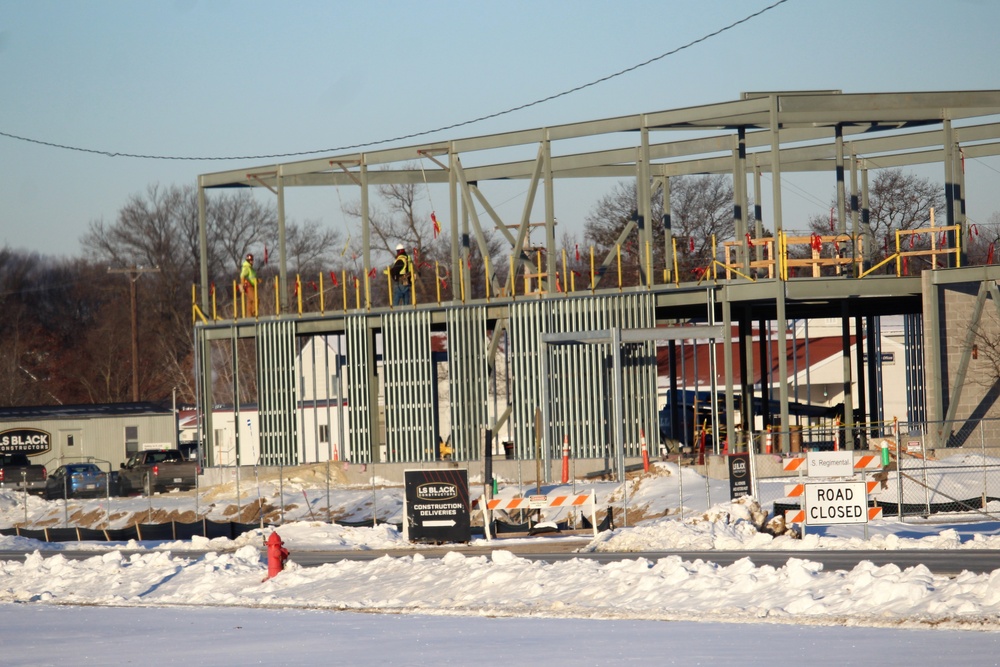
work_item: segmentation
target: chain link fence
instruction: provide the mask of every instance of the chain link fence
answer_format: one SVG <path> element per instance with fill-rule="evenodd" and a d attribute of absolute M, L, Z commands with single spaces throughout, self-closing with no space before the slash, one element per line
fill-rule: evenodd
<path fill-rule="evenodd" d="M 869 494 L 870 504 L 882 507 L 884 517 L 920 521 L 965 521 L 1000 520 L 1000 418 L 938 422 L 860 423 L 852 429 L 823 427 L 803 430 L 775 431 L 757 436 L 758 465 L 758 494 L 761 504 L 780 510 L 798 506 L 798 500 L 785 495 L 789 484 L 812 481 L 804 466 L 788 470 L 782 462 L 789 457 L 802 457 L 806 451 L 844 450 L 842 443 L 852 443 L 858 460 L 863 455 L 878 455 L 875 466 L 857 469 L 857 475 L 876 484 Z M 888 465 L 881 465 L 881 451 L 884 444 L 888 452 Z"/>

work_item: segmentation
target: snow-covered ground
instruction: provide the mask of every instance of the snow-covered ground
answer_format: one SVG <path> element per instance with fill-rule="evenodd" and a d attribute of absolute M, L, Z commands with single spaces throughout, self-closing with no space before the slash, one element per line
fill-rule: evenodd
<path fill-rule="evenodd" d="M 583 558 L 549 564 L 516 557 L 504 539 L 495 539 L 487 556 L 464 554 L 461 544 L 442 559 L 422 555 L 299 567 L 294 553 L 314 549 L 387 549 L 407 546 L 392 525 L 357 528 L 324 523 L 326 512 L 354 520 L 375 514 L 386 521 L 401 520 L 401 487 L 332 488 L 310 483 L 275 485 L 271 482 L 244 490 L 240 506 L 259 497 L 273 508 L 283 506 L 287 523 L 277 529 L 293 555 L 286 570 L 270 581 L 259 548 L 270 527 L 237 538 L 168 543 L 48 544 L 17 537 L 0 537 L 0 549 L 32 552 L 25 562 L 0 562 L 0 610 L 4 664 L 106 664 L 109 650 L 121 650 L 124 637 L 152 664 L 244 664 L 269 658 L 285 665 L 337 661 L 346 664 L 464 664 L 487 657 L 558 664 L 930 664 L 962 657 L 963 664 L 996 664 L 1000 639 L 1000 572 L 938 576 L 923 567 L 903 569 L 864 562 L 849 571 L 825 571 L 819 563 L 793 558 L 782 567 L 757 567 L 748 559 L 724 568 L 709 562 L 637 557 L 603 565 Z M 610 483 L 593 484 L 600 507 L 628 502 L 630 517 L 646 516 L 635 525 L 601 533 L 597 538 L 533 538 L 578 540 L 580 551 L 644 551 L 678 549 L 1000 549 L 1000 524 L 979 513 L 902 523 L 892 518 L 861 526 L 810 528 L 804 539 L 761 532 L 768 515 L 755 501 L 727 502 L 727 486 L 663 464 L 652 474 L 633 477 L 624 488 Z M 0 491 L 0 526 L 28 520 L 60 525 L 65 516 L 122 526 L 130 519 L 190 513 L 194 498 L 183 494 L 107 501 L 47 502 Z M 202 514 L 218 520 L 235 515 L 235 496 L 226 489 L 204 489 L 198 502 Z M 60 556 L 60 548 L 94 548 L 95 557 L 77 562 Z M 512 496 L 520 490 L 505 484 L 500 495 Z M 123 547 L 140 549 L 138 554 L 122 556 Z M 192 549 L 209 550 L 207 555 L 184 555 Z M 549 493 L 573 490 L 554 486 Z"/>

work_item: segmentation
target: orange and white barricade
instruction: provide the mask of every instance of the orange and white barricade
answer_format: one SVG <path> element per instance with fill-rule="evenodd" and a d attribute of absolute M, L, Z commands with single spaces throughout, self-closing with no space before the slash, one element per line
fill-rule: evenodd
<path fill-rule="evenodd" d="M 488 528 L 492 522 L 491 513 L 498 510 L 510 511 L 515 510 L 528 510 L 554 508 L 578 508 L 583 509 L 589 505 L 590 516 L 594 537 L 598 535 L 596 516 L 596 493 L 592 491 L 588 494 L 566 495 L 532 495 L 524 497 L 506 498 L 495 498 L 488 500 L 482 497 L 472 505 L 477 505 L 482 509 L 487 540 L 491 542 L 491 536 Z"/>

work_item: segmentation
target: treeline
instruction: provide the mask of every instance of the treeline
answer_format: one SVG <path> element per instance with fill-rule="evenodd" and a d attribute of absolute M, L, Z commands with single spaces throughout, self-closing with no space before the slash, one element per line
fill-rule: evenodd
<path fill-rule="evenodd" d="M 149 187 L 145 193 L 131 197 L 113 221 L 93 221 L 81 239 L 82 256 L 63 260 L 9 248 L 0 248 L 0 330 L 0 406 L 121 402 L 133 400 L 132 329 L 131 291 L 133 280 L 137 298 L 138 382 L 140 401 L 168 402 L 175 391 L 179 402 L 194 401 L 191 286 L 200 280 L 197 192 L 194 187 Z M 209 279 L 224 285 L 235 276 L 243 255 L 277 244 L 277 214 L 274 206 L 261 203 L 247 192 L 215 194 L 207 200 Z M 309 223 L 288 225 L 289 253 L 294 268 L 322 267 L 331 259 L 340 234 Z"/>

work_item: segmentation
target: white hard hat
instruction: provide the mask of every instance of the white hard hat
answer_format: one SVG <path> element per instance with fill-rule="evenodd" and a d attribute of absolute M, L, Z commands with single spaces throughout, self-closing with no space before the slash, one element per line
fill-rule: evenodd
<path fill-rule="evenodd" d="M 402 251 L 406 249 L 402 243 L 398 243 L 396 246 L 396 251 Z"/>

